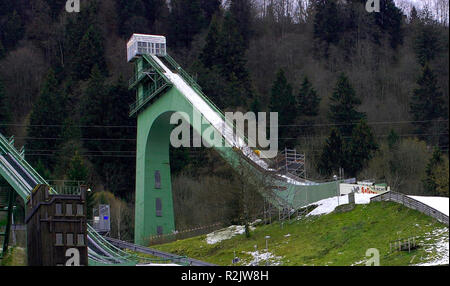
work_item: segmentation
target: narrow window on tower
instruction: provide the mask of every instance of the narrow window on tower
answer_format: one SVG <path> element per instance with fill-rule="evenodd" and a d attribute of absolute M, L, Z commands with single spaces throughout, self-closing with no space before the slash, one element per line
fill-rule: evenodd
<path fill-rule="evenodd" d="M 161 187 L 161 178 L 160 171 L 155 171 L 155 187 L 156 189 L 160 189 Z"/>
<path fill-rule="evenodd" d="M 162 202 L 160 198 L 156 198 L 156 216 L 158 217 L 162 217 Z"/>

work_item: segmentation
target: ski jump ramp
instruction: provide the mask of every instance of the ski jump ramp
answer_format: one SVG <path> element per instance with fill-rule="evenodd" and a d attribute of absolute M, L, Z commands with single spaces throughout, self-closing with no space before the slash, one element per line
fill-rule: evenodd
<path fill-rule="evenodd" d="M 135 243 L 145 245 L 147 237 L 171 233 L 175 230 L 173 210 L 169 153 L 170 135 L 175 126 L 169 122 L 174 113 L 184 114 L 186 121 L 190 123 L 195 133 L 201 135 L 203 140 L 215 149 L 227 163 L 240 173 L 245 168 L 249 183 L 256 185 L 263 197 L 277 209 L 284 212 L 290 212 L 322 199 L 337 195 L 339 181 L 321 184 L 302 179 L 290 174 L 277 173 L 269 160 L 258 156 L 259 150 L 253 149 L 244 135 L 237 132 L 233 123 L 228 120 L 224 114 L 202 91 L 200 86 L 167 53 L 157 55 L 144 51 L 128 58 L 135 66 L 135 74 L 130 83 L 130 89 L 136 89 L 136 102 L 130 107 L 130 115 L 137 118 L 136 196 L 135 220 Z M 214 145 L 215 141 L 203 134 L 212 127 L 221 136 L 221 140 L 226 143 L 220 146 Z M 195 124 L 195 114 L 201 114 L 203 124 Z"/>

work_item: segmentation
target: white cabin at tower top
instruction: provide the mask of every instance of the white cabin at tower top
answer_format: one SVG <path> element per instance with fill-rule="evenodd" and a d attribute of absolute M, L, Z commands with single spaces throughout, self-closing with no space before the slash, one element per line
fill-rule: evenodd
<path fill-rule="evenodd" d="M 165 56 L 167 52 L 166 45 L 166 39 L 164 36 L 141 34 L 133 34 L 127 44 L 127 56 L 128 62 L 133 61 L 137 57 L 144 54 L 150 54 L 158 56 Z"/>

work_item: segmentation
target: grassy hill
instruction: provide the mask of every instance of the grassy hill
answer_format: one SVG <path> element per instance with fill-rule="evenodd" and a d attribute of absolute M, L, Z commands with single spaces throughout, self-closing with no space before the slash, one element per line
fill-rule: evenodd
<path fill-rule="evenodd" d="M 8 250 L 8 252 L 3 259 L 0 259 L 0 266 L 26 266 L 27 262 L 26 249 L 19 247 L 13 247 Z"/>
<path fill-rule="evenodd" d="M 224 240 L 215 244 L 207 244 L 205 235 L 153 247 L 161 250 L 191 257 L 220 265 L 231 265 L 235 253 L 240 259 L 239 265 L 249 265 L 259 255 L 258 264 L 281 265 L 289 266 L 316 265 L 342 266 L 357 265 L 365 265 L 367 248 L 377 248 L 380 253 L 380 262 L 381 266 L 398 265 L 413 265 L 421 263 L 436 261 L 442 254 L 442 245 L 448 244 L 448 227 L 427 216 L 398 204 L 390 202 L 377 202 L 366 205 L 358 205 L 352 211 L 304 218 L 299 220 L 292 220 L 283 224 L 278 223 L 256 226 L 249 239 L 242 235 L 237 235 L 228 240 Z M 422 247 L 410 252 L 390 252 L 389 242 L 401 238 L 415 237 Z M 268 234 L 271 237 L 269 241 L 268 254 L 265 250 L 265 238 Z"/>

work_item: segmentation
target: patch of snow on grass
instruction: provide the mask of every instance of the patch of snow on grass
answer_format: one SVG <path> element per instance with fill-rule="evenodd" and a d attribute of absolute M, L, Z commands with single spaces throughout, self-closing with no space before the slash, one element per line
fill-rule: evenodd
<path fill-rule="evenodd" d="M 311 205 L 318 205 L 318 207 L 308 214 L 306 215 L 309 216 L 327 214 L 333 212 L 338 205 L 338 198 L 337 196 L 335 197 L 329 198 L 310 204 Z M 356 193 L 355 196 L 355 203 L 358 204 L 369 204 L 370 202 L 370 198 L 371 198 L 377 195 L 373 194 L 362 194 Z M 339 196 L 339 205 L 348 204 L 348 195 L 343 195 L 345 196 Z"/>
<path fill-rule="evenodd" d="M 366 259 L 362 259 L 364 260 L 358 261 L 356 262 L 349 266 L 357 266 L 366 265 L 364 264 L 368 261 Z"/>
<path fill-rule="evenodd" d="M 209 244 L 214 244 L 231 238 L 236 235 L 240 235 L 245 233 L 245 226 L 234 225 L 230 226 L 230 227 L 218 230 L 213 232 L 209 234 L 207 234 L 206 242 Z M 250 227 L 250 230 L 254 230 L 254 227 Z"/>
<path fill-rule="evenodd" d="M 427 234 L 428 238 L 421 242 L 426 252 L 430 254 L 431 257 L 426 258 L 427 262 L 416 264 L 416 266 L 425 266 L 444 265 L 449 264 L 449 229 L 446 227 L 441 229 L 437 229 Z M 431 237 L 436 237 L 436 243 L 425 243 L 431 239 Z"/>
<path fill-rule="evenodd" d="M 276 256 L 275 255 L 271 253 L 266 251 L 264 252 L 255 251 L 253 252 L 245 252 L 248 254 L 252 256 L 252 260 L 245 266 L 250 266 L 265 265 L 266 263 L 271 266 L 277 266 L 281 265 L 281 261 L 282 257 Z"/>
<path fill-rule="evenodd" d="M 138 264 L 135 266 L 160 266 L 164 267 L 169 266 L 179 266 L 181 265 L 173 264 L 157 264 L 152 263 L 148 264 Z"/>

